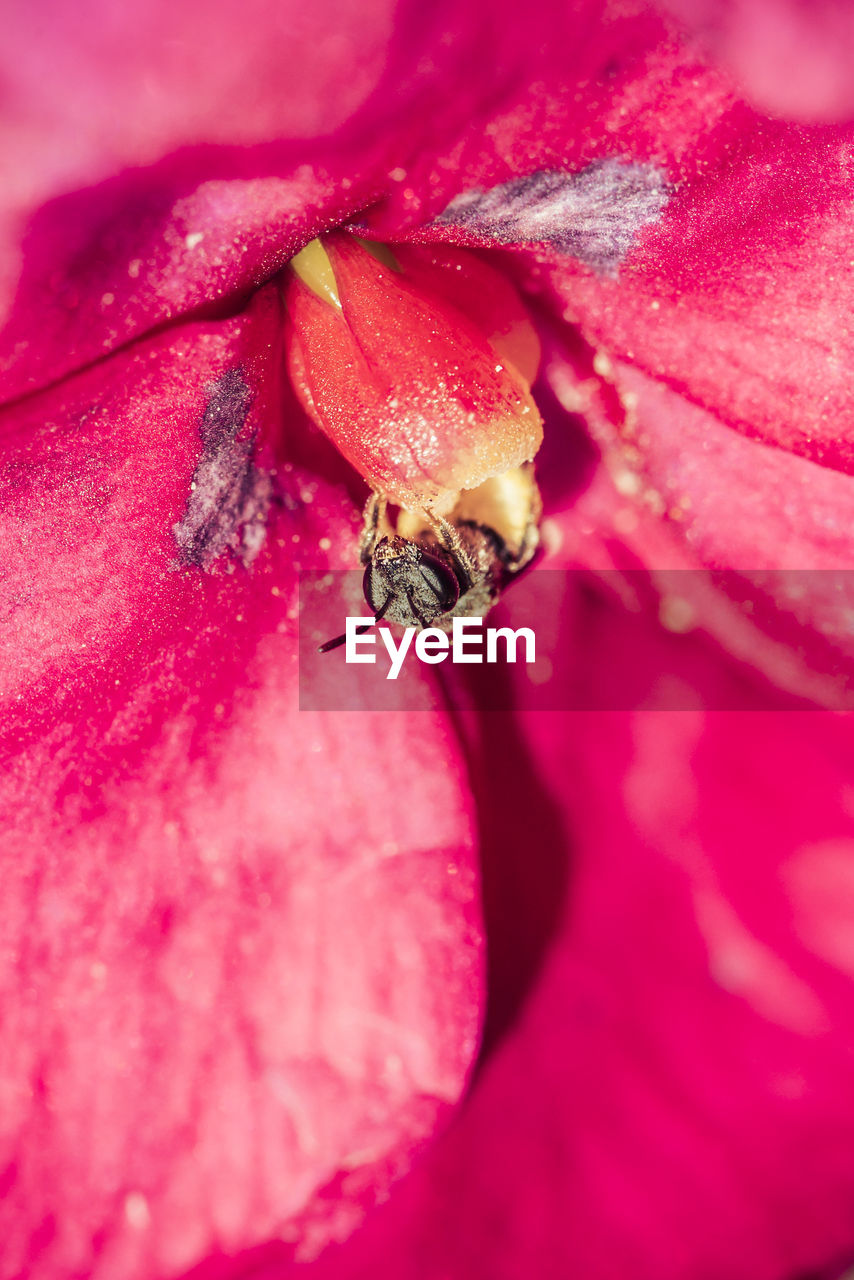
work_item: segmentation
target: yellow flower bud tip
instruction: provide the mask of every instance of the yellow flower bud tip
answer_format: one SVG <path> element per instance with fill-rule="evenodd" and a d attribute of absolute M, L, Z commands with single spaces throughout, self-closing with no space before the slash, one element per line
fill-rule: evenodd
<path fill-rule="evenodd" d="M 342 309 L 334 272 L 327 251 L 319 239 L 315 238 L 291 259 L 290 266 L 297 276 L 319 297 L 333 304 L 338 310 Z"/>

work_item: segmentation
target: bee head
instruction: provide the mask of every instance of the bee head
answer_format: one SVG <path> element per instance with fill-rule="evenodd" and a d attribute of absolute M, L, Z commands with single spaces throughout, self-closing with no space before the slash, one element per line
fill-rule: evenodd
<path fill-rule="evenodd" d="M 385 617 L 404 625 L 430 627 L 437 618 L 453 609 L 461 595 L 461 585 L 452 556 L 437 546 L 429 548 L 399 536 L 383 537 L 375 547 L 364 575 L 363 588 L 367 604 L 376 615 L 382 610 Z"/>

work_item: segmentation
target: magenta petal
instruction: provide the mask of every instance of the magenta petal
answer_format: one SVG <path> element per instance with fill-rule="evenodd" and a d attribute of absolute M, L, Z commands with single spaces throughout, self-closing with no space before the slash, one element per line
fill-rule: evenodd
<path fill-rule="evenodd" d="M 630 366 L 618 365 L 611 370 L 632 413 L 620 423 L 597 422 L 611 484 L 603 476 L 577 509 L 563 555 L 595 568 L 646 564 L 662 595 L 685 602 L 684 627 L 709 629 L 730 652 L 769 676 L 775 684 L 830 706 L 850 706 L 854 635 L 854 574 L 851 563 L 849 513 L 854 502 L 854 478 L 735 432 L 698 406 Z M 598 537 L 580 536 L 576 529 L 589 505 Z M 610 536 L 611 558 L 603 557 L 600 544 Z"/>
<path fill-rule="evenodd" d="M 842 470 L 854 470 L 854 406 L 847 371 L 852 355 L 852 337 L 844 321 L 853 303 L 851 268 L 850 135 L 842 129 L 807 131 L 764 121 L 738 105 L 709 133 L 701 136 L 671 175 L 677 186 L 662 218 L 641 233 L 617 280 L 576 269 L 570 261 L 555 262 L 551 279 L 590 339 L 698 402 L 736 430 Z"/>
<path fill-rule="evenodd" d="M 175 1275 L 205 1257 L 285 1235 L 302 1256 L 352 1227 L 456 1103 L 475 1049 L 482 998 L 471 823 L 461 758 L 441 716 L 324 716 L 298 711 L 296 641 L 298 567 L 328 564 L 321 537 L 352 545 L 354 512 L 347 493 L 271 451 L 280 430 L 278 295 L 269 289 L 233 320 L 181 325 L 3 413 L 1 468 L 6 572 L 2 583 L 5 765 L 0 783 L 5 921 L 0 994 L 6 1031 L 0 1073 L 4 1186 L 0 1217 L 5 1272 L 43 1278 Z"/>
<path fill-rule="evenodd" d="M 426 31 L 420 5 L 392 7 L 379 0 L 354 12 L 339 0 L 324 0 L 303 14 L 284 9 L 274 20 L 254 2 L 245 10 L 225 0 L 172 12 L 164 0 L 141 14 L 107 14 L 103 0 L 86 0 L 74 10 L 72 37 L 63 5 L 53 4 L 37 39 L 23 10 L 10 20 L 0 55 L 4 75 L 6 155 L 16 179 L 0 192 L 0 323 L 7 324 L 0 353 L 3 398 L 29 391 L 192 309 L 231 311 L 308 239 L 382 200 L 386 232 L 430 218 L 469 185 L 492 183 L 535 166 L 567 166 L 615 153 L 648 153 L 658 138 L 659 103 L 635 102 L 630 85 L 664 28 L 657 15 L 616 11 L 607 24 L 590 1 L 549 2 L 526 12 L 511 0 L 488 6 L 447 0 L 432 9 Z M 616 101 L 627 84 L 633 110 L 616 149 L 614 130 L 590 81 L 606 67 Z M 665 157 L 696 124 L 680 106 L 673 116 Z M 655 54 L 659 79 L 678 65 L 671 47 Z"/>
<path fill-rule="evenodd" d="M 794 548 L 844 564 L 851 441 L 847 369 L 849 137 L 774 126 L 733 101 L 731 82 L 684 57 L 652 11 L 629 6 L 462 4 L 260 12 L 250 2 L 122 14 L 102 4 L 48 12 L 44 37 L 19 13 L 4 31 L 4 90 L 16 138 L 0 221 L 6 394 L 26 397 L 2 411 L 4 690 L 9 759 L 0 781 L 6 829 L 4 895 L 1 1236 L 10 1273 L 46 1280 L 236 1273 L 510 1280 L 555 1276 L 785 1280 L 852 1253 L 852 1109 L 850 725 L 841 717 L 780 714 L 768 685 L 749 691 L 768 714 L 490 718 L 469 756 L 445 714 L 317 716 L 296 710 L 297 573 L 352 562 L 357 506 L 324 442 L 283 406 L 279 315 L 267 281 L 301 240 L 360 211 L 383 234 L 463 238 L 450 213 L 498 191 L 520 203 L 556 191 L 577 225 L 537 236 L 535 216 L 466 223 L 472 243 L 511 250 L 568 360 L 584 335 L 619 358 L 619 391 L 635 394 L 647 507 L 617 500 L 601 468 L 572 516 L 568 435 L 551 434 L 564 462 L 547 477 L 550 546 L 592 544 L 589 562 L 639 547 L 645 564 L 746 564 L 750 514 L 731 519 L 733 497 L 769 498 L 760 547 L 776 553 L 791 500 Z M 466 1084 L 483 1006 L 473 847 L 484 850 L 491 967 L 490 1050 L 464 1112 L 416 1163 Z M 593 681 L 620 681 L 609 652 L 652 666 L 656 639 L 630 652 L 624 613 L 611 608 L 609 646 L 580 645 L 564 657 Z M 697 650 L 688 691 L 734 687 L 725 638 Z M 607 412 L 597 427 L 608 451 L 625 443 Z M 821 614 L 802 623 L 807 653 Z"/>
<path fill-rule="evenodd" d="M 644 1280 L 726 1275 L 734 1280 L 776 1280 L 819 1272 L 853 1249 L 850 1206 L 854 1197 L 854 1119 L 848 1063 L 854 1046 L 851 935 L 854 907 L 849 863 L 854 839 L 848 783 L 854 761 L 849 721 L 823 713 L 780 713 L 755 690 L 750 705 L 770 708 L 754 714 L 653 713 L 528 718 L 524 724 L 501 722 L 503 734 L 521 732 L 548 799 L 561 815 L 567 889 L 561 895 L 541 975 L 522 1014 L 485 1067 L 470 1101 L 451 1131 L 346 1250 L 332 1249 L 308 1274 L 315 1280 L 353 1280 L 381 1273 L 411 1280 L 525 1280 L 533 1274 L 605 1280 L 630 1272 Z M 730 680 L 725 659 L 711 665 L 697 646 L 696 685 Z M 603 678 L 595 651 L 579 649 L 566 656 L 591 679 Z M 527 850 L 514 861 L 520 875 L 543 876 L 547 867 Z M 610 618 L 618 637 L 628 624 L 617 607 Z M 539 808 L 528 815 L 532 831 L 542 830 Z"/>
<path fill-rule="evenodd" d="M 229 314 L 240 308 L 247 294 L 270 278 L 310 235 L 319 207 L 333 200 L 333 179 L 283 159 L 281 177 L 262 174 L 271 162 L 237 150 L 227 150 L 212 161 L 209 149 L 183 150 L 179 156 L 47 203 L 28 223 L 23 266 L 2 336 L 8 353 L 0 364 L 0 397 L 9 400 L 105 356 L 150 331 L 189 314 Z M 342 203 L 342 218 L 354 206 Z"/>
<path fill-rule="evenodd" d="M 854 92 L 849 71 L 854 50 L 854 15 L 845 0 L 825 0 L 807 5 L 792 0 L 665 0 L 660 7 L 672 13 L 689 32 L 698 34 L 705 49 L 729 68 L 747 97 L 770 114 L 810 121 L 850 120 L 854 114 Z"/>

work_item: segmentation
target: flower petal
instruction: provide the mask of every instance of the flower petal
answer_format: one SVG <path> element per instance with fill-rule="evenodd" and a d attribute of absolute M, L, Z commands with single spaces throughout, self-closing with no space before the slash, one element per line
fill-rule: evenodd
<path fill-rule="evenodd" d="M 854 841 L 847 780 L 854 765 L 849 723 L 831 715 L 776 712 L 772 693 L 762 714 L 653 713 L 489 719 L 488 735 L 522 734 L 530 767 L 546 784 L 545 804 L 527 812 L 534 840 L 510 860 L 521 880 L 547 877 L 557 897 L 541 973 L 525 1007 L 485 1065 L 468 1106 L 449 1133 L 344 1250 L 333 1248 L 307 1273 L 314 1280 L 350 1280 L 382 1271 L 403 1278 L 488 1276 L 493 1280 L 576 1273 L 596 1280 L 627 1273 L 654 1280 L 725 1274 L 736 1280 L 778 1280 L 827 1268 L 854 1250 L 850 1208 L 854 1194 L 854 1123 L 847 1064 L 854 1045 L 850 953 L 840 942 L 854 918 L 854 899 L 839 864 Z M 602 670 L 599 651 L 588 645 L 566 654 L 567 677 L 580 668 L 585 683 L 620 678 L 613 668 Z M 559 813 L 558 866 L 536 860 L 545 813 Z M 490 920 L 493 949 L 525 930 L 506 901 Z M 696 646 L 697 687 L 730 680 L 725 660 L 708 660 Z M 626 617 L 617 606 L 609 616 L 617 652 Z"/>
<path fill-rule="evenodd" d="M 104 19 L 102 0 L 85 0 L 75 11 L 75 30 L 100 33 L 83 47 L 66 33 L 67 17 L 53 6 L 51 25 L 35 39 L 27 15 L 17 14 L 0 51 L 8 111 L 6 151 L 15 180 L 0 191 L 0 315 L 6 317 L 0 348 L 0 400 L 30 391 L 193 309 L 218 307 L 230 311 L 312 237 L 384 199 L 386 221 L 409 225 L 439 212 L 462 188 L 483 176 L 474 138 L 486 138 L 494 161 L 515 174 L 537 159 L 513 142 L 521 118 L 545 111 L 546 122 L 537 146 L 547 164 L 557 151 L 567 164 L 580 149 L 594 110 L 590 77 L 605 65 L 632 63 L 662 32 L 658 18 L 616 14 L 613 24 L 599 25 L 597 5 L 581 0 L 569 7 L 554 0 L 525 13 L 508 0 L 493 6 L 447 0 L 433 8 L 427 34 L 420 5 L 396 9 L 393 39 L 390 7 L 382 0 L 354 15 L 339 13 L 339 0 L 313 6 L 310 15 L 283 10 L 277 24 L 225 0 L 175 16 L 162 5 L 149 6 L 144 17 Z M 562 123 L 577 91 L 573 117 L 586 122 L 578 137 Z M 556 92 L 565 95 L 558 114 L 547 123 Z M 282 67 L 300 67 L 301 73 L 283 77 Z"/>
<path fill-rule="evenodd" d="M 0 990 L 6 1033 L 0 1066 L 4 1187 L 0 1225 L 6 1267 L 36 1278 L 174 1275 L 215 1251 L 233 1252 L 284 1232 L 307 1255 L 352 1226 L 457 1101 L 475 1048 L 481 993 L 471 831 L 462 760 L 442 716 L 428 710 L 415 717 L 322 716 L 297 710 L 297 570 L 329 563 L 332 539 L 343 548 L 354 540 L 352 500 L 343 487 L 319 476 L 329 447 L 315 434 L 312 466 L 281 452 L 280 307 L 271 288 L 232 320 L 191 323 L 163 333 L 3 413 L 2 482 L 5 767 L 0 782 L 5 918 Z"/>
<path fill-rule="evenodd" d="M 840 0 L 824 0 L 807 8 L 793 0 L 702 0 L 665 0 L 661 7 L 674 15 L 691 32 L 696 32 L 710 54 L 725 63 L 737 80 L 746 96 L 769 114 L 810 121 L 829 121 L 849 119 L 854 115 L 854 93 L 849 72 L 854 46 L 854 17 L 849 6 Z"/>
<path fill-rule="evenodd" d="M 852 340 L 844 320 L 854 302 L 849 265 L 852 218 L 849 135 L 840 130 L 809 133 L 759 120 L 743 108 L 734 108 L 720 128 L 700 141 L 692 157 L 683 161 L 683 181 L 663 220 L 643 233 L 643 241 L 615 283 L 561 266 L 553 278 L 572 313 L 593 341 L 688 395 L 736 429 L 843 471 L 854 468 L 854 403 L 847 374 Z"/>

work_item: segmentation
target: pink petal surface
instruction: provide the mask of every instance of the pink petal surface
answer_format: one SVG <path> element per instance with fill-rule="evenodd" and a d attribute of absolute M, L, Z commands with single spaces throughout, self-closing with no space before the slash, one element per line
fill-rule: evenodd
<path fill-rule="evenodd" d="M 727 65 L 748 97 L 769 114 L 810 121 L 850 120 L 854 114 L 854 98 L 849 71 L 854 42 L 854 15 L 844 0 L 825 0 L 807 5 L 795 0 L 665 0 L 661 7 L 678 19 L 688 33 L 696 34 L 707 52 Z"/>
<path fill-rule="evenodd" d="M 852 340 L 844 319 L 851 307 L 849 162 L 850 136 L 846 130 L 807 131 L 763 122 L 736 106 L 672 176 L 681 183 L 661 222 L 646 231 L 617 283 L 592 278 L 589 272 L 562 278 L 561 289 L 573 314 L 596 341 L 688 395 L 732 427 L 841 470 L 851 470 L 852 402 L 846 370 Z"/>
<path fill-rule="evenodd" d="M 634 440 L 619 443 L 610 459 L 619 484 L 662 513 L 664 529 L 683 544 L 688 554 L 711 569 L 710 577 L 735 598 L 735 617 L 728 626 L 729 650 L 742 652 L 780 686 L 799 689 L 832 706 L 850 706 L 854 589 L 849 521 L 854 510 L 853 477 L 740 435 L 683 397 L 625 365 L 616 371 L 621 386 L 634 400 L 642 430 L 643 448 Z M 755 476 L 763 477 L 758 491 Z"/>
<path fill-rule="evenodd" d="M 502 864 L 505 885 L 535 877 L 561 895 L 540 978 L 523 1011 L 485 1066 L 466 1109 L 451 1130 L 346 1250 L 334 1248 L 307 1273 L 320 1280 L 352 1280 L 381 1272 L 405 1278 L 555 1275 L 673 1277 L 723 1275 L 750 1280 L 808 1274 L 851 1253 L 850 1208 L 854 1187 L 849 1068 L 852 1044 L 850 931 L 852 823 L 850 723 L 826 714 L 645 713 L 490 720 L 486 733 L 517 737 L 547 792 L 526 815 L 536 839 Z M 525 957 L 511 886 L 493 945 L 516 944 L 517 963 Z M 594 680 L 596 659 L 588 652 L 568 655 Z M 545 832 L 555 839 L 554 812 L 558 813 L 558 845 L 540 862 Z M 696 679 L 725 679 L 723 663 L 709 674 L 698 663 Z M 258 1277 L 291 1274 L 271 1263 Z"/>
<path fill-rule="evenodd" d="M 447 221 L 419 235 L 501 246 L 560 338 L 608 347 L 648 435 L 641 467 L 657 493 L 693 491 L 691 534 L 659 528 L 600 472 L 569 518 L 593 461 L 559 418 L 545 487 L 566 563 L 642 553 L 645 563 L 738 563 L 755 520 L 719 520 L 726 491 L 759 456 L 771 488 L 766 551 L 792 526 L 809 564 L 843 564 L 847 487 L 845 333 L 832 331 L 846 295 L 847 135 L 770 125 L 733 102 L 732 84 L 669 41 L 658 18 L 630 7 L 469 5 L 415 11 L 313 6 L 295 29 L 252 9 L 152 10 L 147 34 L 104 5 L 74 11 L 86 51 L 53 11 L 47 45 L 18 13 L 3 38 L 13 166 L 1 217 L 4 397 L 27 396 L 3 413 L 7 735 L 4 1014 L 5 1271 L 9 1276 L 289 1274 L 495 1277 L 540 1274 L 781 1277 L 849 1253 L 852 1192 L 850 1085 L 849 728 L 846 719 L 817 715 L 492 718 L 477 734 L 441 715 L 312 717 L 295 709 L 295 571 L 351 563 L 359 494 L 281 388 L 272 290 L 246 301 L 308 237 L 366 208 L 373 233 L 401 237 L 463 195 L 552 170 L 587 176 L 561 198 L 587 221 L 574 246 L 532 252 L 533 235 L 483 236 Z M 490 946 L 490 1056 L 457 1123 L 349 1244 L 310 1261 L 329 1239 L 345 1238 L 440 1126 L 468 1076 L 482 1003 L 473 856 L 480 845 Z M 690 687 L 728 686 L 727 657 L 701 649 Z M 565 656 L 594 681 L 618 678 L 584 645 Z M 710 441 L 720 468 L 706 476 L 677 436 L 681 421 L 698 450 Z M 598 424 L 605 450 L 620 449 L 617 410 Z M 611 610 L 609 653 L 628 645 L 623 613 Z"/>
<path fill-rule="evenodd" d="M 473 893 L 472 834 L 461 760 L 440 716 L 425 711 L 407 750 L 398 718 L 308 716 L 296 706 L 297 564 L 323 564 L 320 536 L 352 537 L 353 506 L 345 490 L 283 460 L 261 549 L 215 522 L 225 514 L 237 524 L 246 510 L 229 505 L 226 480 L 266 492 L 228 431 L 277 432 L 281 318 L 276 290 L 265 290 L 243 316 L 173 329 L 4 413 L 2 541 L 10 556 L 4 581 L 4 726 L 9 758 L 3 774 L 5 921 L 0 990 L 6 1032 L 2 1057 L 3 1275 L 172 1276 L 211 1251 L 233 1251 L 283 1233 L 308 1255 L 348 1228 L 456 1100 L 474 1052 L 480 1004 L 479 927 Z M 191 538 L 176 541 L 190 493 L 211 507 Z M 199 458 L 200 426 L 207 403 L 205 446 L 220 468 L 220 490 Z M 276 462 L 267 443 L 256 458 Z"/>
<path fill-rule="evenodd" d="M 739 606 L 727 621 L 728 644 L 785 684 L 836 705 L 850 685 L 852 570 L 849 532 L 852 516 L 850 428 L 854 403 L 846 373 L 851 339 L 844 318 L 850 312 L 848 130 L 808 129 L 764 121 L 730 97 L 716 78 L 702 73 L 698 79 L 670 80 L 667 110 L 688 117 L 700 98 L 711 126 L 690 140 L 666 127 L 652 155 L 663 157 L 670 197 L 658 217 L 633 210 L 622 173 L 642 181 L 642 169 L 587 166 L 566 179 L 562 188 L 504 183 L 509 216 L 495 215 L 494 198 L 452 205 L 439 224 L 414 234 L 420 238 L 462 235 L 468 243 L 527 249 L 528 260 L 519 278 L 545 311 L 577 324 L 592 348 L 584 368 L 559 363 L 550 375 L 566 408 L 583 413 L 602 445 L 625 506 L 619 533 L 648 565 L 744 571 L 744 582 L 728 581 Z M 608 224 L 589 229 L 597 204 L 607 196 L 624 199 L 623 217 L 644 219 L 617 270 L 608 256 Z M 583 380 L 603 375 L 615 383 L 622 403 L 605 408 L 589 401 Z M 622 143 L 637 147 L 644 116 L 634 109 L 620 126 Z M 475 191 L 485 188 L 494 163 L 485 157 Z M 594 370 L 596 351 L 621 361 Z"/>
<path fill-rule="evenodd" d="M 7 154 L 17 181 L 4 186 L 0 216 L 0 306 L 9 309 L 0 361 L 4 399 L 34 388 L 191 309 L 232 308 L 246 292 L 274 273 L 302 243 L 386 196 L 386 223 L 414 222 L 440 209 L 482 170 L 485 127 L 487 154 L 507 172 L 602 149 L 598 92 L 583 79 L 618 57 L 626 63 L 618 79 L 631 81 L 638 54 L 660 37 L 660 21 L 615 7 L 613 24 L 600 27 L 597 5 L 546 5 L 521 17 L 515 5 L 461 5 L 449 2 L 432 8 L 426 36 L 416 7 L 401 10 L 392 34 L 380 3 L 375 14 L 361 10 L 355 33 L 333 8 L 317 7 L 296 26 L 267 25 L 225 3 L 215 6 L 203 29 L 214 48 L 233 47 L 234 59 L 211 58 L 203 87 L 183 67 L 163 68 L 162 13 L 151 12 L 151 41 L 130 40 L 122 13 L 105 24 L 97 5 L 88 21 L 107 45 L 92 53 L 99 72 L 68 53 L 56 26 L 57 47 L 37 45 L 23 15 L 17 16 L 4 45 L 10 112 Z M 316 81 L 317 119 L 314 129 L 292 100 L 310 98 L 301 79 L 276 73 L 275 92 L 264 79 L 277 63 L 311 72 L 322 33 L 338 31 L 327 52 L 328 80 L 348 87 L 347 94 L 325 94 L 326 82 Z M 340 68 L 355 63 L 374 72 L 373 93 L 355 110 L 351 80 Z M 585 127 L 568 141 L 562 119 L 577 79 L 584 100 L 573 108 Z M 86 92 L 74 95 L 75 79 L 64 91 L 76 104 L 70 117 L 56 90 L 72 72 L 86 79 Z M 536 150 L 522 137 L 519 120 L 533 112 L 550 117 L 540 139 L 537 119 L 530 122 Z M 252 89 L 225 113 L 220 104 L 238 76 Z M 331 136 L 321 112 L 353 112 Z M 129 71 L 119 53 L 131 42 L 135 53 Z M 264 77 L 239 66 L 263 60 Z M 659 70 L 675 65 L 675 50 L 668 51 Z"/>

